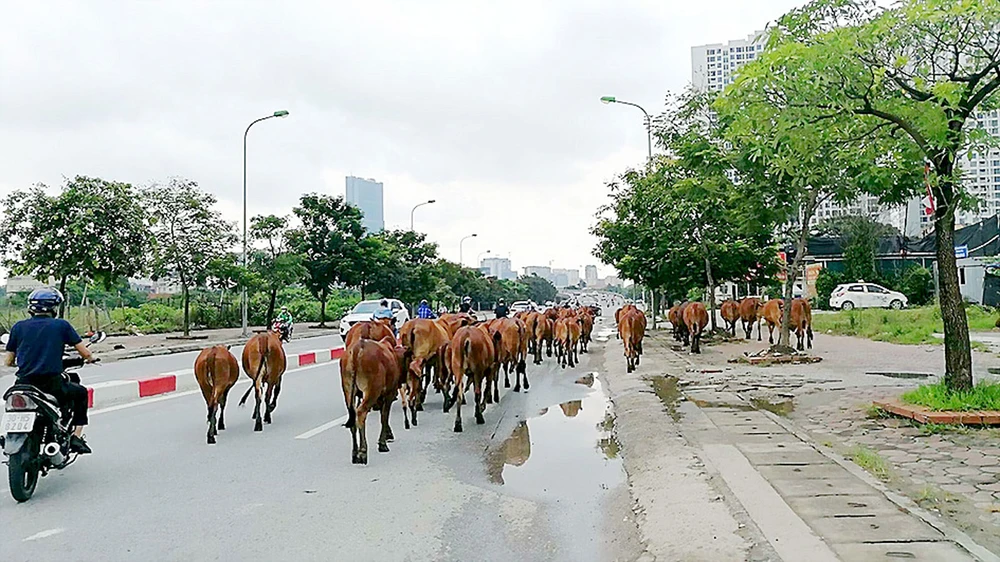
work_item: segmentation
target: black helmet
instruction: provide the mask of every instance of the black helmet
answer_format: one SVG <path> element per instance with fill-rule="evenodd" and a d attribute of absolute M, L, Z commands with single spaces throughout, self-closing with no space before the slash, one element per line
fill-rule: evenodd
<path fill-rule="evenodd" d="M 40 314 L 50 314 L 64 302 L 64 297 L 57 289 L 50 287 L 42 287 L 32 291 L 28 298 L 28 307 L 29 313 L 33 315 Z"/>
<path fill-rule="evenodd" d="M 504 304 L 504 298 L 499 298 L 498 301 L 499 304 Z"/>
<path fill-rule="evenodd" d="M 382 301 L 381 299 L 380 305 L 384 307 L 388 307 L 388 301 L 384 299 Z"/>

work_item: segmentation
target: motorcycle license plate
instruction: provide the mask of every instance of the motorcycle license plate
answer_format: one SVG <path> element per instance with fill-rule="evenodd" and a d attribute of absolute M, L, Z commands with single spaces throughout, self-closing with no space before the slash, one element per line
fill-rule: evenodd
<path fill-rule="evenodd" d="M 32 412 L 23 413 L 5 412 L 0 423 L 0 434 L 9 433 L 26 433 L 32 431 L 34 424 L 36 413 Z"/>

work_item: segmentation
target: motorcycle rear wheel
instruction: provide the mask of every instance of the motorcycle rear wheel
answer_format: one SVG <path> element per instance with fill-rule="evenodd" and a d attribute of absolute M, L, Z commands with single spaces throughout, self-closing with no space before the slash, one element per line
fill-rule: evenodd
<path fill-rule="evenodd" d="M 18 502 L 26 502 L 31 498 L 35 490 L 39 477 L 38 457 L 39 453 L 36 434 L 32 433 L 28 436 L 26 441 L 18 452 L 9 457 L 8 464 L 9 485 L 12 497 Z"/>

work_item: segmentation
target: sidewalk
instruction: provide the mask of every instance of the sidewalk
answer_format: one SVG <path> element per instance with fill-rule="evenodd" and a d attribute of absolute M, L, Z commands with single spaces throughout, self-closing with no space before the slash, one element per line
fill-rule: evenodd
<path fill-rule="evenodd" d="M 616 427 L 647 552 L 658 560 L 827 560 L 862 561 L 882 559 L 938 560 L 998 560 L 992 554 L 942 518 L 924 510 L 904 496 L 891 491 L 859 467 L 834 453 L 831 447 L 817 443 L 795 423 L 774 413 L 787 413 L 792 404 L 751 398 L 734 372 L 723 374 L 723 367 L 692 363 L 686 354 L 673 351 L 669 331 L 648 333 L 641 365 L 635 373 L 626 374 L 620 343 L 612 336 L 605 350 L 607 378 L 617 417 Z M 774 378 L 766 386 L 781 387 L 790 379 L 809 380 L 802 376 L 765 371 L 753 378 Z M 821 386 L 825 381 L 809 381 Z"/>

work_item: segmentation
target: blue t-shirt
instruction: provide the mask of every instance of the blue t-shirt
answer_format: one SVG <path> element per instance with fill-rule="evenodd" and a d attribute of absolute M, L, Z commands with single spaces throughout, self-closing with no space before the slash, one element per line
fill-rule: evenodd
<path fill-rule="evenodd" d="M 15 353 L 18 369 L 17 374 L 18 378 L 30 375 L 57 375 L 63 372 L 62 356 L 66 345 L 76 345 L 82 341 L 80 337 L 70 323 L 65 320 L 46 316 L 36 316 L 15 323 L 9 335 L 6 351 Z"/>

